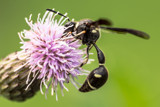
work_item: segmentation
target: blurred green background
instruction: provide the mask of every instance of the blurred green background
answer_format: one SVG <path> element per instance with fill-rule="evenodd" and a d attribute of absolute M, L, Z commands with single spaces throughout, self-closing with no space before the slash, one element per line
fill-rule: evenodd
<path fill-rule="evenodd" d="M 48 99 L 46 101 L 45 97 L 39 91 L 36 96 L 22 103 L 12 102 L 0 96 L 0 107 L 11 107 L 36 107 L 34 106 L 43 107 L 52 107 L 50 106 L 59 107 L 117 107 L 160 107 L 160 84 L 159 86 L 160 78 L 160 49 L 158 48 L 160 45 L 160 0 L 77 0 L 32 0 L 0 0 L 0 58 L 4 57 L 8 54 L 15 51 L 20 50 L 19 37 L 16 33 L 28 28 L 24 18 L 29 16 L 32 12 L 35 22 L 38 13 L 44 14 L 46 8 L 54 8 L 62 13 L 68 12 L 69 17 L 78 20 L 85 18 L 89 18 L 95 20 L 99 18 L 108 18 L 112 20 L 115 27 L 122 27 L 138 29 L 146 32 L 151 35 L 151 40 L 144 40 L 140 38 L 133 36 L 129 34 L 125 35 L 121 34 L 107 34 L 103 32 L 100 34 L 102 35 L 100 39 L 97 43 L 100 48 L 102 49 L 105 54 L 106 58 L 106 65 L 109 70 L 109 79 L 106 85 L 102 88 L 96 91 L 88 93 L 81 93 L 77 91 L 75 87 L 71 84 L 67 85 L 69 92 L 64 91 L 65 96 L 63 98 L 60 92 L 58 92 L 59 99 L 58 103 L 55 99 L 55 96 L 48 95 Z M 91 49 L 95 54 L 90 57 L 96 59 L 94 63 L 85 66 L 84 68 L 91 71 L 98 65 L 96 57 L 95 49 Z M 80 77 L 80 82 L 84 81 L 85 77 Z"/>

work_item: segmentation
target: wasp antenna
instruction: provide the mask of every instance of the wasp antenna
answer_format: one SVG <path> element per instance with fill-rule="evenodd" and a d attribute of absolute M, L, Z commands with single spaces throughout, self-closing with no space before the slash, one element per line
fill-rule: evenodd
<path fill-rule="evenodd" d="M 63 14 L 51 9 L 47 9 L 45 10 L 50 11 L 58 14 L 59 15 L 63 16 L 63 17 L 67 18 L 68 21 L 70 21 L 69 17 L 65 16 L 67 15 L 67 12 L 64 16 Z"/>

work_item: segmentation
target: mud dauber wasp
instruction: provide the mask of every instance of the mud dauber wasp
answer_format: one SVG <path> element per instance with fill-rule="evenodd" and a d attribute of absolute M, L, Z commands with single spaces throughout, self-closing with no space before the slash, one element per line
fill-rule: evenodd
<path fill-rule="evenodd" d="M 108 78 L 108 72 L 104 65 L 105 63 L 105 57 L 103 53 L 98 47 L 96 44 L 96 42 L 99 38 L 100 35 L 99 30 L 99 29 L 103 29 L 113 31 L 119 33 L 129 33 L 134 35 L 145 39 L 149 39 L 149 35 L 144 32 L 137 30 L 125 28 L 122 28 L 110 27 L 112 24 L 109 20 L 105 19 L 99 19 L 95 21 L 93 21 L 89 19 L 84 19 L 77 22 L 73 21 L 69 21 L 71 20 L 66 16 L 58 12 L 51 9 L 47 9 L 47 11 L 50 11 L 60 15 L 68 19 L 68 21 L 64 26 L 69 28 L 64 32 L 70 33 L 78 39 L 82 40 L 82 44 L 85 45 L 87 45 L 86 52 L 87 53 L 86 60 L 79 66 L 82 66 L 87 63 L 87 62 L 89 58 L 89 53 L 90 49 L 94 46 L 97 52 L 98 59 L 99 63 L 99 67 L 95 69 L 91 72 L 90 73 L 83 84 L 79 89 L 79 91 L 84 92 L 89 92 L 89 91 L 97 89 L 104 85 Z M 106 26 L 101 26 L 101 25 L 105 25 Z M 68 26 L 72 26 L 70 27 Z"/>

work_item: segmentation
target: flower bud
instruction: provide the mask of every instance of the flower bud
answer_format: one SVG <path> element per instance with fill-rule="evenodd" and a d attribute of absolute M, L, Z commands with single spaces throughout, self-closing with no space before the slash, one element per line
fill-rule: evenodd
<path fill-rule="evenodd" d="M 24 101 L 29 98 L 34 96 L 39 89 L 39 87 L 40 81 L 36 79 L 26 91 L 25 89 L 27 86 L 26 82 L 27 78 L 27 76 L 29 73 L 29 68 L 26 64 L 25 66 L 26 61 L 25 57 L 23 57 L 19 58 L 18 52 L 15 52 L 9 55 L 5 58 L 0 61 L 0 95 L 5 97 L 10 100 L 17 101 Z M 30 80 L 32 80 L 32 78 L 30 75 Z"/>

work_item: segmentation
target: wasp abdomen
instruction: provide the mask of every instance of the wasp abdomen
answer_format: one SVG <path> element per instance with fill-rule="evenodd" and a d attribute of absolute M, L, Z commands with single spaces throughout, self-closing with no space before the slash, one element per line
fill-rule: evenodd
<path fill-rule="evenodd" d="M 104 65 L 100 65 L 100 66 L 92 71 L 88 76 L 86 80 L 82 86 L 79 90 L 79 91 L 84 92 L 88 92 L 99 88 L 104 85 L 108 78 L 108 72 Z"/>

